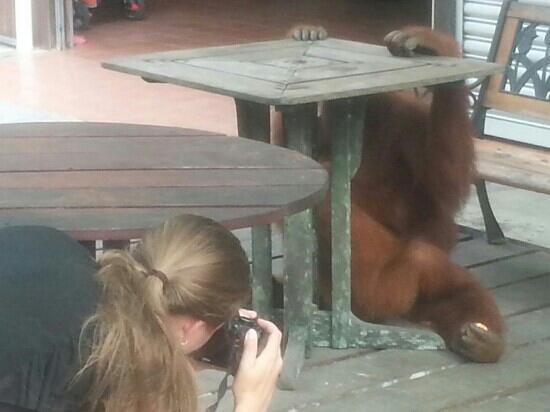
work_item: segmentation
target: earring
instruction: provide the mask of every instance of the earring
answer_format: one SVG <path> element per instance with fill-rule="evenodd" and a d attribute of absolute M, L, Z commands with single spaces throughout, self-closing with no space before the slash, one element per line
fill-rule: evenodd
<path fill-rule="evenodd" d="M 184 347 L 188 344 L 188 340 L 186 339 L 185 339 L 181 341 L 180 344 L 183 348 Z"/>

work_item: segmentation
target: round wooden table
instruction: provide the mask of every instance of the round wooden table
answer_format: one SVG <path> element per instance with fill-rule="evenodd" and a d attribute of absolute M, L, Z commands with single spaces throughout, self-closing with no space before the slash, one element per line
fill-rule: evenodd
<path fill-rule="evenodd" d="M 256 141 L 195 130 L 141 125 L 66 122 L 0 125 L 0 227 L 14 225 L 45 225 L 65 231 L 80 241 L 106 240 L 115 247 L 125 240 L 140 237 L 145 229 L 156 226 L 170 216 L 185 213 L 198 214 L 215 219 L 231 229 L 261 225 L 253 230 L 262 231 L 269 223 L 305 210 L 321 200 L 327 189 L 327 173 L 319 164 L 298 152 Z M 294 382 L 303 362 L 305 345 L 300 332 L 312 306 L 304 304 L 303 286 L 311 283 L 312 251 L 304 245 L 312 244 L 311 231 L 299 224 L 307 211 L 287 218 L 285 252 L 285 332 L 288 337 L 282 376 Z M 269 315 L 271 304 L 271 237 L 266 234 L 259 241 L 252 237 L 252 291 L 253 307 L 264 316 Z"/>
<path fill-rule="evenodd" d="M 0 124 L 0 226 L 21 225 L 47 225 L 67 232 L 79 240 L 121 240 L 140 237 L 145 229 L 156 226 L 169 216 L 185 213 L 198 214 L 215 219 L 231 229 L 269 223 L 312 206 L 321 200 L 327 189 L 327 173 L 318 163 L 294 151 L 251 140 L 188 129 L 112 123 L 63 122 L 59 123 Z"/>

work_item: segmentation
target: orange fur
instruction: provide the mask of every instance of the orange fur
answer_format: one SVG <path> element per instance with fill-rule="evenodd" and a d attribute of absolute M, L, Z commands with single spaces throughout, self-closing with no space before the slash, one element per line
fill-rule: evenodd
<path fill-rule="evenodd" d="M 370 97 L 368 101 L 361 166 L 352 182 L 352 207 L 351 226 L 352 248 L 352 304 L 354 313 L 365 320 L 378 321 L 394 317 L 404 317 L 420 322 L 428 322 L 442 336 L 450 348 L 473 360 L 482 362 L 498 360 L 502 353 L 503 321 L 491 296 L 470 273 L 451 262 L 448 253 L 456 241 L 455 215 L 468 195 L 474 167 L 473 147 L 467 111 L 467 92 L 462 82 L 434 87 L 431 99 L 421 99 L 411 92 L 386 93 Z M 453 39 L 425 28 L 414 27 L 403 30 L 419 39 L 421 50 L 440 55 L 459 56 L 458 46 Z M 330 269 L 330 216 L 328 199 L 319 209 L 321 270 Z M 497 343 L 479 341 L 476 348 L 464 349 L 462 339 L 464 328 L 476 322 L 485 324 Z M 328 165 L 328 158 L 321 160 Z"/>

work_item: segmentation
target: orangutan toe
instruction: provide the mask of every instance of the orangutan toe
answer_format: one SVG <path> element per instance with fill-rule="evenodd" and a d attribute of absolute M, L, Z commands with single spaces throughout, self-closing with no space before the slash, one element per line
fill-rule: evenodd
<path fill-rule="evenodd" d="M 415 54 L 415 50 L 418 45 L 418 42 L 416 38 L 411 36 L 405 32 L 400 30 L 396 30 L 389 33 L 384 37 L 384 42 L 390 53 L 395 56 L 402 57 L 410 57 Z"/>
<path fill-rule="evenodd" d="M 417 55 L 433 55 L 437 54 L 436 51 L 422 44 L 421 39 L 409 33 L 399 30 L 391 32 L 385 36 L 384 43 L 392 55 L 399 57 L 411 57 Z"/>
<path fill-rule="evenodd" d="M 491 330 L 483 323 L 475 322 L 465 324 L 461 329 L 459 336 L 454 340 L 451 349 L 461 355 L 470 360 L 475 362 L 486 363 L 497 362 L 501 357 L 505 348 L 505 341 L 502 335 Z"/>
<path fill-rule="evenodd" d="M 295 28 L 292 32 L 292 36 L 295 40 L 302 41 L 311 41 L 324 40 L 328 37 L 328 33 L 323 27 L 319 26 L 300 26 Z"/>

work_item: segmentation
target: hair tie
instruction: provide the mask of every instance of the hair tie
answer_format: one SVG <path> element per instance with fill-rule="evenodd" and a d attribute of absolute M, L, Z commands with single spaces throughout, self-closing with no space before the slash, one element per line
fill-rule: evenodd
<path fill-rule="evenodd" d="M 164 272 L 154 269 L 153 269 L 147 273 L 146 276 L 154 276 L 161 280 L 164 286 L 169 280 L 167 276 Z"/>

